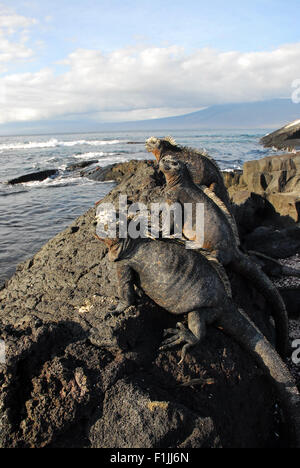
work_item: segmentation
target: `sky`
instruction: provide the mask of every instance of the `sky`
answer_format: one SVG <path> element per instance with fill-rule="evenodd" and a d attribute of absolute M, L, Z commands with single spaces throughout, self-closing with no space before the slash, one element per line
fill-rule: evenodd
<path fill-rule="evenodd" d="M 211 105 L 235 102 L 247 102 L 277 98 L 290 97 L 300 78 L 300 35 L 299 28 L 300 0 L 243 0 L 215 0 L 211 2 L 199 0 L 54 0 L 0 0 L 0 124 L 55 119 L 89 119 L 100 122 L 137 120 L 177 115 L 195 111 Z"/>

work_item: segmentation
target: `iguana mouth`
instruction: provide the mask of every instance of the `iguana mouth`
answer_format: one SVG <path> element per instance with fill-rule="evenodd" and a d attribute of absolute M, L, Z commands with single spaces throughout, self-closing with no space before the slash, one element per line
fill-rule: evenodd
<path fill-rule="evenodd" d="M 163 164 L 163 167 L 165 171 L 170 171 L 171 169 L 169 165 L 167 164 Z"/>
<path fill-rule="evenodd" d="M 176 173 L 181 170 L 180 169 L 181 166 L 179 162 L 176 158 L 174 158 L 171 156 L 164 156 L 164 157 L 160 162 L 160 168 L 165 172 L 172 172 Z"/>

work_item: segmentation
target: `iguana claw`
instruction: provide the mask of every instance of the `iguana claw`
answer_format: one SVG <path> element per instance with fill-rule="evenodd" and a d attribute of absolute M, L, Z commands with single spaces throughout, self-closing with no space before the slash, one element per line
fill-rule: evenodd
<path fill-rule="evenodd" d="M 164 350 L 171 349 L 176 346 L 180 344 L 185 343 L 182 349 L 181 355 L 181 359 L 178 364 L 181 364 L 184 360 L 186 355 L 187 349 L 196 344 L 198 340 L 182 323 L 178 322 L 176 325 L 177 329 L 166 329 L 164 332 L 164 337 L 170 334 L 173 335 L 163 341 L 161 346 L 160 346 L 159 350 Z"/>

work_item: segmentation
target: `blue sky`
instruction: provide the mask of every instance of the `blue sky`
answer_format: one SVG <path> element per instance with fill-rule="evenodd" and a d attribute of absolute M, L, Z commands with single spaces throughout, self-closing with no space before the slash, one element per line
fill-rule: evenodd
<path fill-rule="evenodd" d="M 36 62 L 35 67 L 62 59 L 76 48 L 100 49 L 107 53 L 125 46 L 140 45 L 164 46 L 176 44 L 184 47 L 187 52 L 204 47 L 211 47 L 223 51 L 236 50 L 246 52 L 269 50 L 285 43 L 291 43 L 300 41 L 299 27 L 300 7 L 299 0 L 284 1 L 280 0 L 254 0 L 250 1 L 232 0 L 215 0 L 211 2 L 195 0 L 83 0 L 48 0 L 30 1 L 10 0 L 8 5 L 15 8 L 17 14 L 37 18 L 40 24 L 33 30 L 30 44 L 42 40 L 45 44 Z"/>
<path fill-rule="evenodd" d="M 118 120 L 123 116 L 129 119 L 173 115 L 218 103 L 247 101 L 288 96 L 292 82 L 300 77 L 299 52 L 300 38 L 299 27 L 300 0 L 264 0 L 240 1 L 232 0 L 211 2 L 191 0 L 39 0 L 0 0 L 4 17 L 15 17 L 12 30 L 1 28 L 1 8 L 0 13 L 0 38 L 2 37 L 2 60 L 0 40 L 0 91 L 10 105 L 17 108 L 5 119 L 14 120 L 40 119 L 91 112 L 91 118 L 102 120 Z M 59 88 L 60 96 L 53 92 L 52 101 L 43 108 L 35 92 L 40 88 L 40 96 Z M 17 95 L 26 92 L 26 102 L 20 103 Z M 10 56 L 3 54 L 9 44 Z M 90 89 L 95 87 L 95 97 L 91 96 Z M 196 81 L 201 76 L 201 87 Z M 58 106 L 51 105 L 56 99 Z M 4 116 L 0 116 L 0 122 L 5 120 Z M 148 71 L 151 65 L 153 75 Z"/>

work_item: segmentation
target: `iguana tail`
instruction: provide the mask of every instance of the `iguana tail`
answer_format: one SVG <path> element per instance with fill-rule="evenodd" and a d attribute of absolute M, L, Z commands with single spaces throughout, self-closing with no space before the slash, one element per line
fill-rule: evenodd
<path fill-rule="evenodd" d="M 252 354 L 259 366 L 265 370 L 275 386 L 277 390 L 281 405 L 284 412 L 284 417 L 288 434 L 289 444 L 293 447 L 300 448 L 300 396 L 293 378 L 289 371 L 273 347 L 243 311 L 230 302 L 225 313 L 218 320 L 217 326 L 221 326 L 225 333 L 230 335 L 233 338 L 244 348 Z"/>
<path fill-rule="evenodd" d="M 267 300 L 272 306 L 272 310 L 275 322 L 277 348 L 279 353 L 283 358 L 287 356 L 289 347 L 288 344 L 288 316 L 284 301 L 277 289 L 272 282 L 259 266 L 246 255 L 238 250 L 236 252 L 235 259 L 229 264 L 233 269 L 253 283 L 258 290 L 262 293 Z"/>
<path fill-rule="evenodd" d="M 300 269 L 295 269 L 288 266 L 282 264 L 276 260 L 259 252 L 253 251 L 248 251 L 248 254 L 254 256 L 263 261 L 265 260 L 268 263 L 266 264 L 270 263 L 270 268 L 264 269 L 268 275 L 269 273 L 270 275 L 271 276 L 287 276 L 300 277 Z"/>

